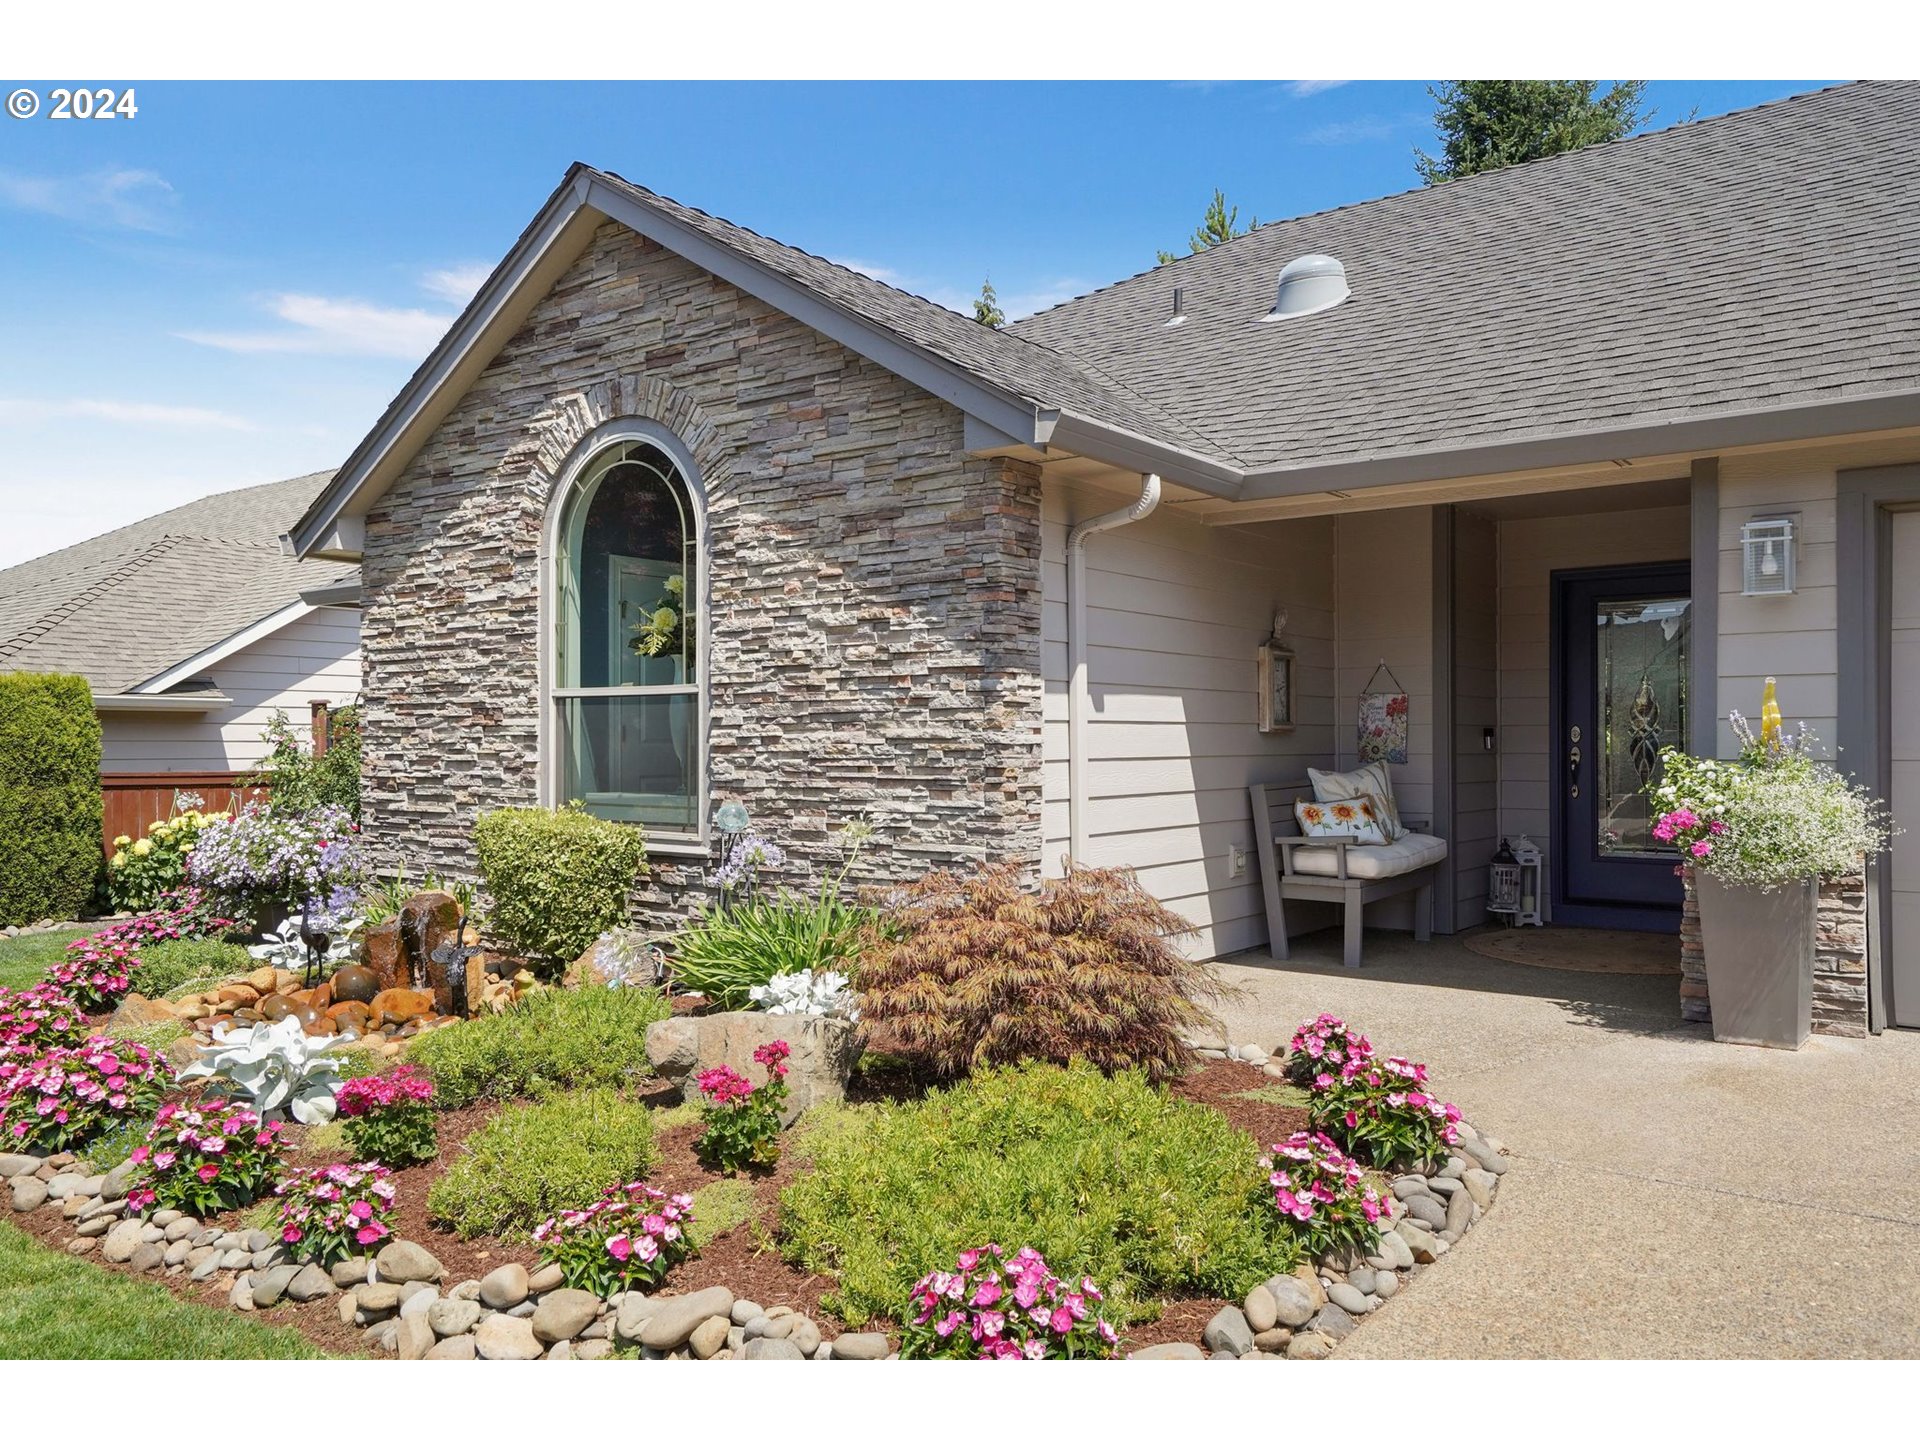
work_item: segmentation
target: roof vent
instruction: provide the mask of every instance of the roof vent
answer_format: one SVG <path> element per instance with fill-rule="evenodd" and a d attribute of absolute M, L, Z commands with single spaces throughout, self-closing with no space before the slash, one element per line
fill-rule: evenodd
<path fill-rule="evenodd" d="M 1342 263 L 1331 256 L 1317 253 L 1300 256 L 1289 263 L 1281 270 L 1275 304 L 1263 321 L 1279 320 L 1312 314 L 1335 306 L 1348 297 L 1350 292 Z"/>
<path fill-rule="evenodd" d="M 1172 293 L 1172 313 L 1165 323 L 1167 327 L 1177 326 L 1183 323 L 1187 318 L 1184 302 L 1184 287 L 1175 286 Z"/>

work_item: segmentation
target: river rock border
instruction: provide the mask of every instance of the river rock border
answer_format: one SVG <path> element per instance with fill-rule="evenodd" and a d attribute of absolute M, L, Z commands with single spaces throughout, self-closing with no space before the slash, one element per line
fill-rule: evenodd
<path fill-rule="evenodd" d="M 425 1248 L 409 1240 L 393 1240 L 372 1257 L 349 1258 L 329 1268 L 294 1262 L 274 1234 L 258 1229 L 225 1230 L 170 1209 L 145 1217 L 126 1215 L 130 1164 L 97 1174 L 84 1159 L 66 1153 L 45 1157 L 0 1152 L 0 1177 L 8 1181 L 13 1211 L 26 1214 L 53 1205 L 74 1230 L 67 1253 L 98 1258 L 136 1273 L 182 1277 L 225 1292 L 230 1307 L 247 1313 L 286 1304 L 334 1304 L 342 1323 L 363 1327 L 369 1345 L 403 1359 L 465 1360 L 602 1359 L 616 1356 L 672 1360 L 875 1360 L 892 1358 L 886 1335 L 856 1332 L 826 1339 L 813 1319 L 785 1305 L 762 1306 L 721 1286 L 665 1297 L 629 1292 L 608 1299 L 566 1286 L 559 1266 L 501 1265 L 483 1277 L 446 1285 L 445 1266 Z"/>
<path fill-rule="evenodd" d="M 1448 1148 L 1447 1158 L 1427 1171 L 1411 1171 L 1389 1176 L 1388 1214 L 1378 1224 L 1378 1238 L 1370 1252 L 1332 1252 L 1253 1288 L 1240 1305 L 1223 1307 L 1206 1323 L 1199 1343 L 1169 1342 L 1134 1351 L 1126 1358 L 1140 1360 L 1326 1359 L 1370 1314 L 1403 1290 L 1407 1282 L 1445 1255 L 1491 1207 L 1509 1163 L 1499 1143 L 1463 1121 L 1458 1124 L 1458 1144 Z M 1285 1079 L 1284 1045 L 1271 1052 L 1257 1045 L 1202 1045 L 1197 1049 L 1204 1058 L 1241 1061 L 1276 1079 Z"/>

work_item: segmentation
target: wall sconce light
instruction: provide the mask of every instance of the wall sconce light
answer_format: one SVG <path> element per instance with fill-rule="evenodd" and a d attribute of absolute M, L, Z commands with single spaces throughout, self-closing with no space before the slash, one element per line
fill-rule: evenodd
<path fill-rule="evenodd" d="M 1741 530 L 1743 594 L 1750 596 L 1794 594 L 1796 587 L 1795 571 L 1794 516 L 1755 517 L 1743 523 Z"/>

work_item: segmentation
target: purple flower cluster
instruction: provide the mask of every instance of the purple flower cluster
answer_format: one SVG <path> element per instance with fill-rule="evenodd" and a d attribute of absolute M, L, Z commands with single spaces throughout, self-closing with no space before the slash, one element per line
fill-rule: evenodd
<path fill-rule="evenodd" d="M 227 821 L 202 832 L 187 864 L 194 883 L 214 892 L 231 908 L 251 911 L 265 903 L 304 904 L 311 901 L 331 918 L 350 907 L 364 868 L 358 826 L 344 807 L 324 806 L 300 813 L 275 813 L 256 801 Z"/>
<path fill-rule="evenodd" d="M 743 834 L 732 845 L 725 860 L 716 872 L 715 881 L 723 891 L 730 891 L 743 884 L 751 884 L 761 868 L 778 868 L 786 863 L 786 854 L 780 846 L 755 832 L 750 831 Z"/>
<path fill-rule="evenodd" d="M 1090 1276 L 1070 1286 L 1052 1273 L 1043 1256 L 1028 1246 L 1006 1261 L 1000 1246 L 991 1244 L 960 1253 L 953 1272 L 935 1271 L 922 1278 L 912 1289 L 914 1308 L 901 1352 L 907 1357 L 1031 1360 L 1111 1356 L 1118 1346 L 1118 1333 L 1101 1311 L 1104 1294 Z"/>

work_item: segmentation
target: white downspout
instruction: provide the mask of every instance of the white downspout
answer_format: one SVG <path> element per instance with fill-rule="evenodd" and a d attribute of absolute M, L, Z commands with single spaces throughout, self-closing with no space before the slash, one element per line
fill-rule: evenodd
<path fill-rule="evenodd" d="M 1069 708 L 1069 859 L 1072 864 L 1089 864 L 1085 811 L 1086 791 L 1088 680 L 1087 674 L 1085 541 L 1090 535 L 1143 520 L 1157 508 L 1161 497 L 1161 480 L 1158 474 L 1143 474 L 1141 493 L 1131 505 L 1082 520 L 1071 528 L 1067 541 L 1068 586 Z"/>

